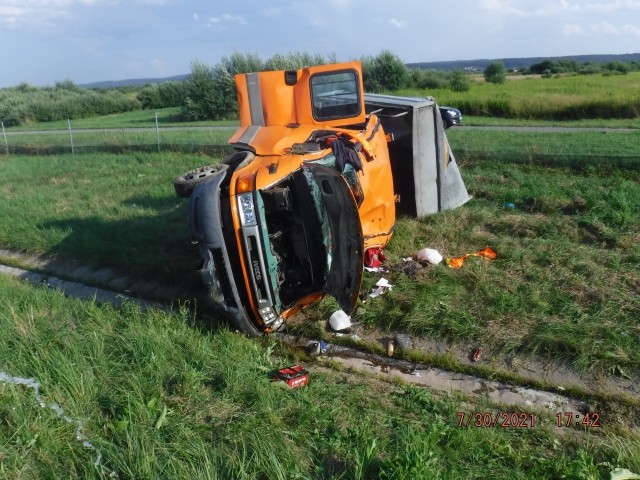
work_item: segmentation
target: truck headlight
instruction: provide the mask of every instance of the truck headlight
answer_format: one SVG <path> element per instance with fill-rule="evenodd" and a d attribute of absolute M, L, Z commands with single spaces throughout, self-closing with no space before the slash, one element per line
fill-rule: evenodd
<path fill-rule="evenodd" d="M 240 219 L 242 226 L 253 226 L 257 225 L 253 197 L 251 193 L 246 193 L 238 195 L 238 208 L 240 216 Z"/>

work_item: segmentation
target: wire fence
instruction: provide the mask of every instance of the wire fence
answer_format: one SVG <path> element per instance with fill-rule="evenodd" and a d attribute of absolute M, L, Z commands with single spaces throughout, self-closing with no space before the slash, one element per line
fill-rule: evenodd
<path fill-rule="evenodd" d="M 122 153 L 138 151 L 149 152 L 171 151 L 176 152 L 199 152 L 211 154 L 226 153 L 233 149 L 226 143 L 236 127 L 223 126 L 161 127 L 156 123 L 155 127 L 106 128 L 73 128 L 71 120 L 67 121 L 68 129 L 46 130 L 28 130 L 7 131 L 3 122 L 0 122 L 4 147 L 2 152 L 6 155 L 77 154 L 99 152 Z"/>

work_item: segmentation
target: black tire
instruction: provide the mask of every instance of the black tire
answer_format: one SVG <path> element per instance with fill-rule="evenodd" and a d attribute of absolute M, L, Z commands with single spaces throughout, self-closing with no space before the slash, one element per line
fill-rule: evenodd
<path fill-rule="evenodd" d="M 224 173 L 230 167 L 225 164 L 216 164 L 197 168 L 174 178 L 173 183 L 176 194 L 180 197 L 185 198 L 189 198 L 196 185 L 202 183 L 209 181 Z"/>

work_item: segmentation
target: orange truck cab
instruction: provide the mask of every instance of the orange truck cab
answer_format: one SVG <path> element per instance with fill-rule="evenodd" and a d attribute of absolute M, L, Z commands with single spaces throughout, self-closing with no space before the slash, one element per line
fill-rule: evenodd
<path fill-rule="evenodd" d="M 438 190 L 450 170 L 458 171 L 445 138 L 437 106 L 433 100 L 364 95 L 361 68 L 358 61 L 304 68 L 296 71 L 272 71 L 235 75 L 241 125 L 228 142 L 237 150 L 220 164 L 197 169 L 175 178 L 174 185 L 178 194 L 190 198 L 190 231 L 198 246 L 202 263 L 199 274 L 209 290 L 212 303 L 228 316 L 236 327 L 251 335 L 277 330 L 297 311 L 327 294 L 333 296 L 344 311 L 350 313 L 356 305 L 362 277 L 364 252 L 369 248 L 386 246 L 393 233 L 396 216 L 396 202 L 403 188 L 410 192 L 408 212 L 422 215 L 460 204 L 469 198 L 460 178 L 461 190 L 453 201 L 439 198 Z M 434 130 L 428 133 L 433 152 L 425 156 L 434 168 L 424 169 L 423 149 L 414 147 L 415 129 L 421 122 Z M 389 144 L 392 136 L 385 131 L 385 122 L 399 139 Z M 436 194 L 422 195 L 423 183 Z M 391 160 L 390 151 L 406 160 Z M 425 111 L 428 121 L 418 118 Z M 427 104 L 433 108 L 422 111 Z"/>

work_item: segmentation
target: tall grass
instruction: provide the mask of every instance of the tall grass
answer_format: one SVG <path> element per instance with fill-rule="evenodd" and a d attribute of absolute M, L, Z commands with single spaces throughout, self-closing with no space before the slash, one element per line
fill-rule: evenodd
<path fill-rule="evenodd" d="M 140 101 L 116 90 L 90 90 L 77 87 L 55 87 L 37 88 L 26 85 L 7 89 L 0 89 L 0 118 L 6 126 L 18 125 L 28 123 L 81 118 L 124 112 L 141 109 Z"/>
<path fill-rule="evenodd" d="M 454 398 L 437 398 L 424 389 L 381 383 L 309 363 L 310 385 L 294 392 L 269 381 L 273 371 L 298 360 L 277 344 L 255 342 L 242 336 L 197 323 L 184 311 L 169 314 L 157 311 L 142 312 L 131 304 L 118 311 L 92 302 L 74 301 L 46 288 L 32 288 L 0 274 L 0 371 L 40 382 L 41 408 L 31 388 L 0 382 L 0 475 L 4 478 L 109 478 L 112 471 L 120 478 L 286 479 L 345 478 L 353 479 L 466 478 L 519 479 L 544 478 L 594 478 L 607 475 L 616 466 L 640 472 L 640 444 L 632 438 L 559 435 L 553 419 L 537 417 L 536 428 L 459 428 L 457 412 L 485 411 L 492 407 L 481 403 L 473 407 Z M 95 448 L 87 448 L 76 438 L 78 421 L 82 422 L 82 434 Z M 61 408 L 69 421 L 57 414 Z"/>
<path fill-rule="evenodd" d="M 30 154 L 67 153 L 72 151 L 76 153 L 105 152 L 122 153 L 140 151 L 152 152 L 160 150 L 164 151 L 201 152 L 213 151 L 218 152 L 228 150 L 227 143 L 235 128 L 221 128 L 185 129 L 181 130 L 163 129 L 158 132 L 152 128 L 133 130 L 108 129 L 102 130 L 95 129 L 76 131 L 70 136 L 68 131 L 41 131 L 8 135 L 6 145 L 2 146 L 7 148 L 10 154 Z"/>
<path fill-rule="evenodd" d="M 588 76 L 578 75 L 549 78 L 532 78 L 510 77 L 508 81 L 499 85 L 475 81 L 469 91 L 460 93 L 445 89 L 417 90 L 404 90 L 396 93 L 413 96 L 433 95 L 441 105 L 453 105 L 469 115 L 502 117 L 507 118 L 570 120 L 600 118 L 620 119 L 627 118 L 636 118 L 640 116 L 640 72 L 632 72 L 626 75 L 603 76 L 599 75 Z"/>

